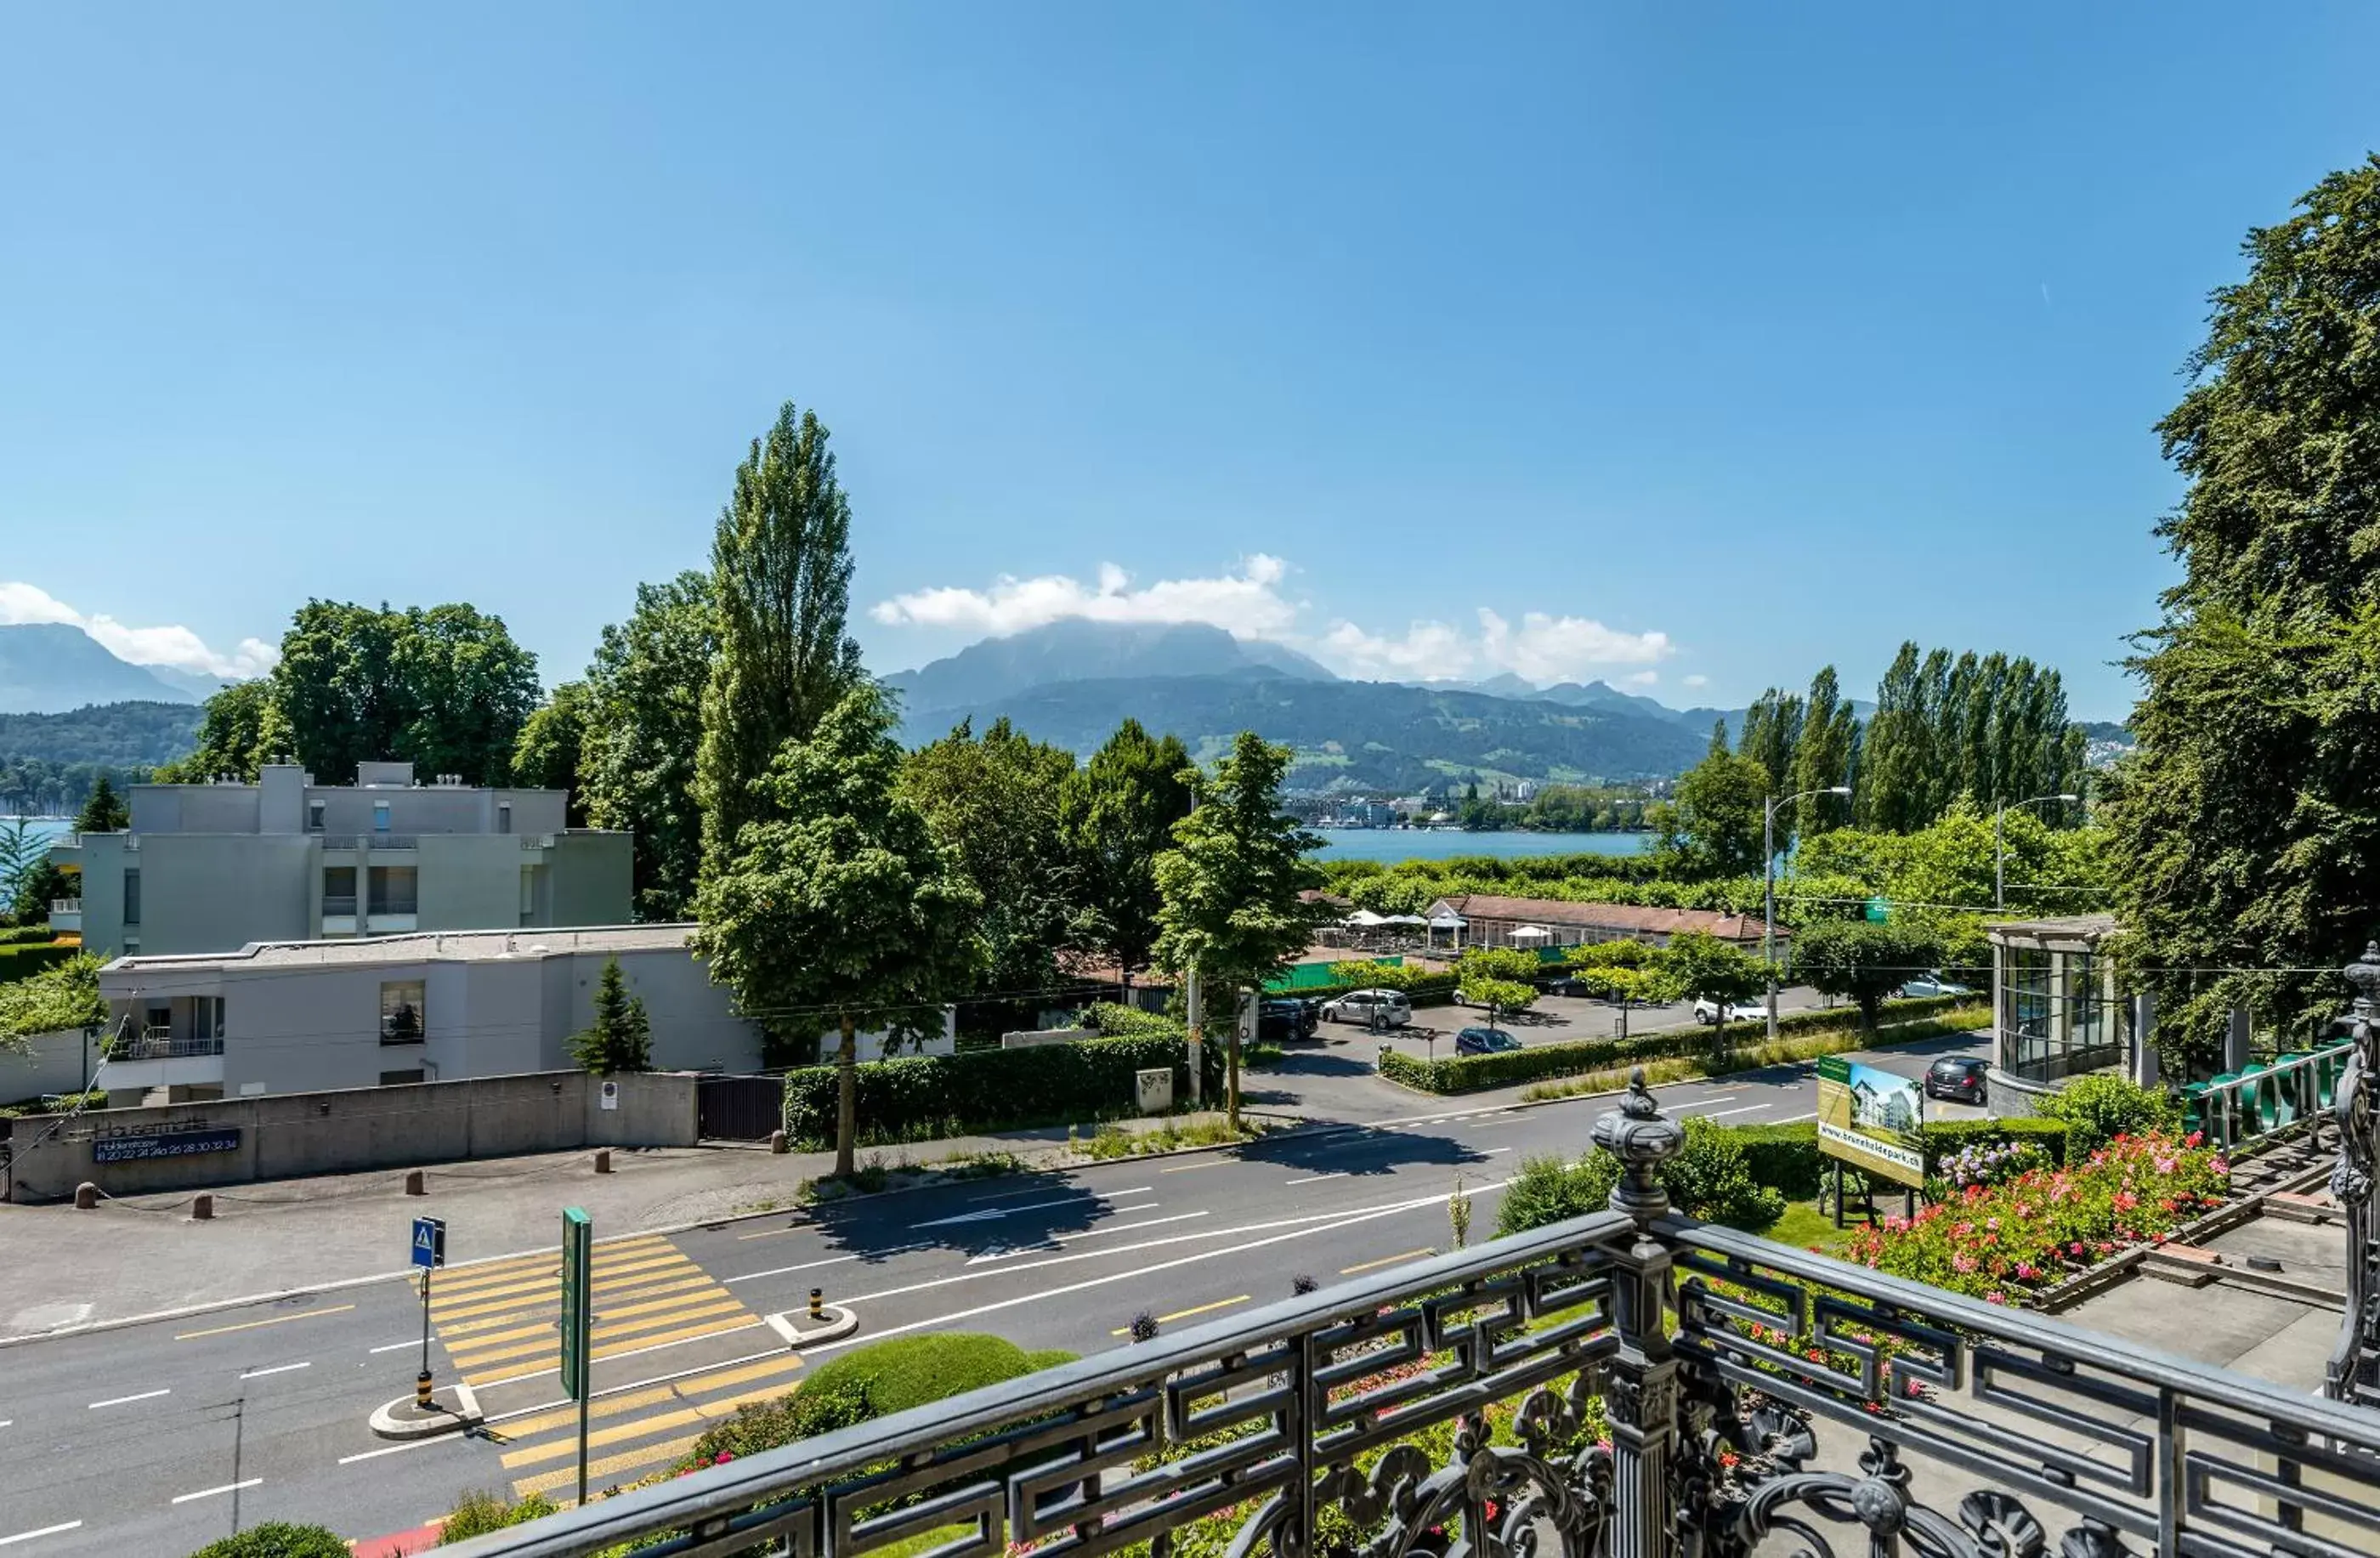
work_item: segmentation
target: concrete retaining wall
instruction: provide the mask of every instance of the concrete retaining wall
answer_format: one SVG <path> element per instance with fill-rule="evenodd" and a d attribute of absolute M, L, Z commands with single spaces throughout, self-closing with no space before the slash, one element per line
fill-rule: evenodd
<path fill-rule="evenodd" d="M 87 1048 L 93 1065 L 97 1064 L 98 1041 L 86 1041 L 79 1029 L 27 1036 L 30 1053 L 20 1053 L 11 1048 L 0 1047 L 0 1104 L 32 1101 L 43 1095 L 76 1091 L 81 1087 Z"/>
<path fill-rule="evenodd" d="M 19 1130 L 6 1199 L 24 1202 L 66 1199 L 85 1180 L 114 1196 L 200 1188 L 260 1180 L 392 1168 L 594 1146 L 692 1146 L 697 1141 L 697 1077 L 690 1072 L 615 1077 L 615 1108 L 602 1108 L 603 1081 L 576 1070 L 547 1073 L 90 1112 L 51 1133 Z M 115 1138 L 201 1133 L 237 1131 L 237 1144 L 205 1152 L 103 1162 L 97 1157 L 102 1141 Z"/>

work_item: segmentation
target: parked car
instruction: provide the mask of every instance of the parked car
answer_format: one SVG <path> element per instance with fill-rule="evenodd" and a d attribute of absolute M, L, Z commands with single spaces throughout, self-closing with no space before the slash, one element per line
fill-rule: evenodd
<path fill-rule="evenodd" d="M 1601 987 L 1597 983 L 1575 975 L 1560 975 L 1546 980 L 1539 988 L 1547 994 L 1575 998 L 1590 998 L 1599 994 Z"/>
<path fill-rule="evenodd" d="M 1987 1094 L 1986 1078 L 1989 1063 L 1983 1058 L 1945 1056 L 1933 1062 L 1924 1078 L 1925 1096 L 1972 1103 L 1984 1103 Z"/>
<path fill-rule="evenodd" d="M 1739 1003 L 1720 1003 L 1704 996 L 1695 1000 L 1693 1009 L 1694 1020 L 1716 1025 L 1726 1021 L 1754 1019 L 1765 1016 L 1766 1009 L 1765 1002 Z"/>
<path fill-rule="evenodd" d="M 1902 997 L 1912 998 L 1967 995 L 1973 993 L 1970 987 L 1946 980 L 1937 970 L 1910 980 L 1900 987 L 1899 992 Z"/>
<path fill-rule="evenodd" d="M 1316 1031 L 1318 1016 L 1315 1004 L 1301 998 L 1266 999 L 1258 1004 L 1257 1038 L 1259 1042 L 1285 1042 L 1311 1038 Z"/>
<path fill-rule="evenodd" d="M 1410 1023 L 1412 1016 L 1411 1002 L 1403 992 L 1388 989 L 1365 989 L 1352 992 L 1324 1004 L 1319 1016 L 1325 1021 L 1387 1027 L 1402 1027 Z"/>
<path fill-rule="evenodd" d="M 1515 1052 L 1524 1048 L 1519 1041 L 1505 1030 L 1486 1027 L 1466 1027 L 1459 1031 L 1456 1037 L 1456 1054 L 1461 1055 Z"/>

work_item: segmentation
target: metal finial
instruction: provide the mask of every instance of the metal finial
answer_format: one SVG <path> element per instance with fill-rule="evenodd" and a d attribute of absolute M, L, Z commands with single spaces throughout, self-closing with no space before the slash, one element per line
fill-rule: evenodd
<path fill-rule="evenodd" d="M 1658 1103 L 1646 1087 L 1642 1066 L 1632 1069 L 1630 1084 L 1618 1107 L 1600 1115 L 1593 1130 L 1594 1143 L 1618 1159 L 1622 1171 L 1609 1198 L 1609 1206 L 1646 1224 L 1670 1211 L 1670 1200 L 1659 1176 L 1659 1166 L 1682 1150 L 1684 1132 L 1677 1122 L 1659 1115 Z"/>
<path fill-rule="evenodd" d="M 2353 1010 L 2356 1016 L 2370 1017 L 2380 1012 L 2380 939 L 2368 943 L 2362 955 L 2341 971 L 2357 991 Z"/>

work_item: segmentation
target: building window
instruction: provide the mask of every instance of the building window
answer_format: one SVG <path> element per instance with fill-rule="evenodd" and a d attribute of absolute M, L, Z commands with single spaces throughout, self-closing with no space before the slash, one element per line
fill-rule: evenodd
<path fill-rule="evenodd" d="M 391 822 L 389 803 L 385 801 L 374 801 L 372 805 L 373 831 L 379 834 L 385 834 L 389 832 Z"/>
<path fill-rule="evenodd" d="M 390 1086 L 418 1084 L 425 1082 L 425 1072 L 420 1067 L 407 1070 L 384 1071 L 380 1074 L 379 1086 Z"/>
<path fill-rule="evenodd" d="M 512 833 L 512 807 L 510 801 L 497 803 L 497 832 L 501 834 L 508 834 Z"/>
<path fill-rule="evenodd" d="M 125 870 L 123 877 L 123 906 L 122 923 L 128 927 L 140 925 L 141 919 L 140 872 L 136 869 Z"/>
<path fill-rule="evenodd" d="M 383 982 L 380 988 L 380 1023 L 381 1041 L 384 1044 L 421 1043 L 425 1036 L 424 982 L 418 980 Z"/>
<path fill-rule="evenodd" d="M 326 801 L 320 798 L 311 798 L 307 803 L 307 828 L 309 832 L 320 834 L 324 831 Z"/>
<path fill-rule="evenodd" d="M 2010 944 L 2002 952 L 2002 985 L 1998 993 L 2001 1066 L 2016 1076 L 2046 1083 L 2120 1062 L 2127 1040 L 2120 1007 L 2110 992 L 2107 960 L 2082 947 L 2060 951 Z"/>
<path fill-rule="evenodd" d="M 357 893 L 356 868 L 351 865 L 324 867 L 322 881 L 322 915 L 327 918 L 352 917 L 357 913 Z"/>
<path fill-rule="evenodd" d="M 224 1036 L 224 999 L 220 996 L 200 996 L 192 999 L 191 1038 L 200 1041 L 220 1041 Z"/>
<path fill-rule="evenodd" d="M 413 915 L 418 913 L 418 867 L 374 866 L 369 869 L 369 913 L 372 915 Z"/>

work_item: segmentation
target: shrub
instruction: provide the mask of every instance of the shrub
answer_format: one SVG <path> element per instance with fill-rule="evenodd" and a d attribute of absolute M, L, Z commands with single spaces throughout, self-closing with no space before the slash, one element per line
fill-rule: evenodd
<path fill-rule="evenodd" d="M 972 1333 L 940 1333 L 890 1339 L 842 1355 L 809 1375 L 794 1392 L 769 1401 L 747 1404 L 698 1439 L 681 1467 L 714 1465 L 722 1457 L 739 1458 L 1075 1359 L 1075 1354 L 1054 1349 L 1027 1354 L 1000 1337 Z"/>
<path fill-rule="evenodd" d="M 1497 1235 L 1503 1236 L 1605 1210 L 1617 1176 L 1617 1161 L 1597 1150 L 1572 1163 L 1556 1155 L 1535 1155 L 1525 1159 L 1504 1190 L 1498 1210 Z"/>
<path fill-rule="evenodd" d="M 1783 1213 L 1785 1196 L 1755 1179 L 1749 1157 L 1734 1131 L 1706 1120 L 1691 1117 L 1684 1122 L 1685 1142 L 1680 1153 L 1661 1166 L 1661 1179 L 1674 1209 L 1692 1217 L 1754 1231 L 1767 1227 Z M 1597 1147 L 1572 1164 L 1552 1157 L 1530 1158 L 1505 1189 L 1499 1211 L 1499 1236 L 1603 1210 L 1619 1176 L 1619 1162 Z"/>
<path fill-rule="evenodd" d="M 2065 1122 L 2040 1117 L 2012 1116 L 2009 1117 L 1936 1121 L 1925 1124 L 1923 1133 L 1930 1173 L 1947 1157 L 1973 1142 L 2027 1141 L 2041 1148 L 2054 1165 L 2069 1161 L 2069 1130 Z"/>
<path fill-rule="evenodd" d="M 1068 1120 L 1119 1116 L 1135 1113 L 1135 1072 L 1167 1065 L 1174 1069 L 1176 1099 L 1188 1097 L 1187 1048 L 1178 1038 L 1107 1038 L 1067 1041 L 1012 1050 L 984 1050 L 947 1055 L 905 1057 L 862 1064 L 856 1068 L 859 1130 L 869 1142 L 899 1141 Z M 784 1079 L 783 1122 L 789 1139 L 805 1150 L 831 1144 L 836 1128 L 836 1068 L 818 1065 L 788 1072 Z M 1225 1045 L 1212 1042 L 1202 1046 L 1207 1096 L 1221 1095 Z"/>
<path fill-rule="evenodd" d="M 475 1491 L 464 1493 L 441 1525 L 439 1546 L 455 1545 L 482 1535 L 557 1513 L 557 1506 L 541 1495 L 534 1494 L 512 1504 L 489 1492 Z"/>
<path fill-rule="evenodd" d="M 1750 1125 L 1729 1127 L 1744 1153 L 1747 1169 L 1755 1183 L 1777 1189 L 1787 1200 L 1813 1199 L 1818 1195 L 1825 1172 L 1825 1158 L 1818 1149 L 1815 1121 L 1776 1125 Z"/>
<path fill-rule="evenodd" d="M 2162 1089 L 2143 1088 L 2119 1075 L 2105 1072 L 2073 1078 L 2043 1104 L 2043 1115 L 2066 1123 L 2070 1151 L 2087 1155 L 2120 1137 L 2153 1132 L 2175 1133 L 2180 1126 L 2179 1103 Z"/>
<path fill-rule="evenodd" d="M 1026 1356 L 1033 1372 L 1079 1361 L 1079 1355 L 1066 1349 L 1053 1348 L 1028 1351 Z"/>
<path fill-rule="evenodd" d="M 191 1558 L 350 1558 L 350 1551 L 345 1540 L 325 1528 L 268 1521 L 200 1548 Z"/>
<path fill-rule="evenodd" d="M 1122 1003 L 1103 1002 L 1093 1004 L 1083 1010 L 1083 1020 L 1102 1036 L 1111 1038 L 1153 1038 L 1181 1041 L 1185 1037 L 1185 1024 L 1180 1019 L 1160 1013 L 1153 1013 Z"/>

